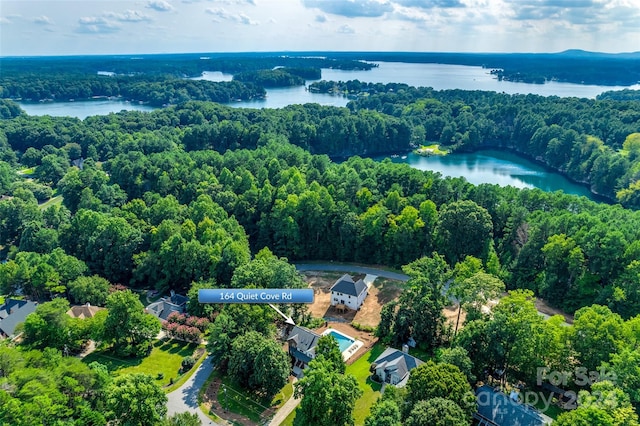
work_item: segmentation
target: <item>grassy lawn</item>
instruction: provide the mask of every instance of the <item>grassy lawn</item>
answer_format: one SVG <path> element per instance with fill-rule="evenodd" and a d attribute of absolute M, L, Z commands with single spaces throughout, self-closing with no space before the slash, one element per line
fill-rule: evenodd
<path fill-rule="evenodd" d="M 222 377 L 215 370 L 214 375 L 221 379 L 223 385 L 226 389 L 226 393 L 221 389 L 218 393 L 217 398 L 221 407 L 225 407 L 229 411 L 245 416 L 254 422 L 261 423 L 261 415 L 267 408 L 268 401 L 257 401 L 255 395 L 246 392 L 226 376 Z"/>
<path fill-rule="evenodd" d="M 369 369 L 371 364 L 384 350 L 385 346 L 380 343 L 376 343 L 371 349 L 352 364 L 347 366 L 346 372 L 356 377 L 359 387 L 364 394 L 356 401 L 353 413 L 355 421 L 355 425 L 363 425 L 365 419 L 369 414 L 371 406 L 375 403 L 380 395 L 381 385 L 372 381 L 371 382 Z M 281 426 L 292 426 L 295 415 L 295 409 L 281 424 Z"/>
<path fill-rule="evenodd" d="M 355 376 L 358 382 L 359 387 L 363 392 L 363 396 L 357 400 L 353 411 L 356 425 L 360 425 L 364 424 L 364 419 L 368 416 L 371 407 L 381 394 L 380 391 L 381 385 L 372 381 L 371 382 L 369 369 L 371 364 L 384 350 L 385 346 L 380 343 L 376 343 L 369 352 L 366 353 L 355 362 L 346 368 L 346 372 Z"/>
<path fill-rule="evenodd" d="M 291 412 L 280 425 L 281 426 L 293 426 L 293 423 L 295 416 L 296 411 L 295 410 Z"/>
<path fill-rule="evenodd" d="M 113 356 L 110 352 L 97 351 L 84 358 L 85 363 L 96 361 L 107 366 L 108 369 L 112 375 L 117 375 L 131 373 L 144 373 L 153 377 L 160 386 L 165 386 L 170 384 L 170 378 L 177 379 L 183 357 L 192 355 L 197 345 L 192 343 L 188 343 L 171 340 L 165 341 L 156 341 L 150 356 L 143 358 L 121 358 Z M 159 378 L 161 373 L 163 378 Z"/>
<path fill-rule="evenodd" d="M 433 144 L 431 145 L 423 145 L 419 148 L 415 150 L 415 153 L 419 155 L 423 155 L 427 156 L 432 155 L 444 155 L 448 154 L 448 150 L 442 150 L 439 148 L 439 144 Z"/>
<path fill-rule="evenodd" d="M 549 401 L 549 394 L 546 392 L 544 392 L 543 397 L 539 398 L 534 405 L 534 407 L 544 414 L 550 417 L 555 420 L 556 420 L 558 416 L 567 411 L 555 404 L 550 404 L 547 408 L 544 401 Z"/>
<path fill-rule="evenodd" d="M 35 167 L 30 167 L 32 168 L 27 168 L 19 170 L 17 173 L 21 175 L 28 175 L 26 176 L 32 175 L 35 171 Z"/>
<path fill-rule="evenodd" d="M 39 205 L 40 210 L 44 210 L 51 206 L 61 204 L 63 200 L 63 196 L 56 196 Z"/>
<path fill-rule="evenodd" d="M 425 362 L 426 362 L 430 359 L 432 359 L 432 356 L 427 352 L 417 347 L 410 347 L 409 350 L 409 354 Z"/>
<path fill-rule="evenodd" d="M 294 389 L 291 379 L 273 398 L 271 402 L 271 406 L 278 409 L 288 401 L 293 395 Z"/>

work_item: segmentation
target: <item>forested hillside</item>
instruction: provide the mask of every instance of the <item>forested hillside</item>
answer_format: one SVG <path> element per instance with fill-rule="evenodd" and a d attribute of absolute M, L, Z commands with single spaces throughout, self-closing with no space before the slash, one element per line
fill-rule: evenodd
<path fill-rule="evenodd" d="M 64 290 L 68 280 L 46 256 L 57 247 L 88 265 L 88 271 L 119 283 L 185 290 L 191 281 L 214 278 L 224 286 L 235 267 L 248 261 L 250 252 L 268 246 L 278 255 L 294 259 L 325 259 L 401 265 L 436 250 L 453 264 L 468 255 L 479 257 L 491 270 L 504 278 L 509 288 L 529 288 L 556 305 L 570 311 L 595 302 L 607 304 L 627 318 L 638 312 L 640 300 L 635 282 L 640 264 L 640 213 L 561 194 L 484 185 L 473 186 L 460 179 L 450 179 L 404 166 L 355 157 L 337 164 L 325 156 L 312 155 L 309 151 L 336 154 L 367 153 L 408 146 L 412 134 L 408 116 L 399 118 L 376 112 L 314 105 L 288 107 L 281 110 L 240 110 L 207 103 L 189 103 L 149 113 L 131 112 L 84 119 L 20 116 L 1 121 L 3 148 L 2 193 L 13 196 L 0 201 L 0 242 L 11 260 L 0 267 L 0 284 L 5 294 L 20 288 L 43 261 L 52 265 L 52 275 L 36 283 L 31 296 L 39 297 Z M 41 209 L 35 195 L 46 199 L 48 186 L 62 196 L 62 205 Z M 26 167 L 35 167 L 33 182 L 17 176 L 11 167 L 19 161 Z M 70 160 L 86 157 L 82 170 L 71 166 Z"/>

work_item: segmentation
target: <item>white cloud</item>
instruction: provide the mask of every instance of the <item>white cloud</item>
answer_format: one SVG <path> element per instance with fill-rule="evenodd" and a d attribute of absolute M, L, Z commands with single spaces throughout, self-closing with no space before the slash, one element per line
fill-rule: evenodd
<path fill-rule="evenodd" d="M 347 24 L 345 24 L 338 28 L 337 32 L 341 34 L 355 34 L 355 29 L 349 25 Z"/>
<path fill-rule="evenodd" d="M 380 17 L 389 12 L 393 11 L 393 6 L 388 1 L 378 0 L 302 0 L 305 7 L 318 9 L 326 13 L 352 18 L 361 17 Z"/>
<path fill-rule="evenodd" d="M 166 1 L 162 0 L 153 0 L 149 1 L 146 7 L 161 12 L 167 12 L 173 10 L 174 8 L 171 4 Z"/>
<path fill-rule="evenodd" d="M 76 28 L 76 32 L 81 33 L 100 34 L 104 34 L 113 33 L 118 31 L 122 28 L 118 24 L 110 20 L 103 17 L 81 17 L 78 21 L 78 27 Z"/>
<path fill-rule="evenodd" d="M 0 24 L 11 24 L 12 22 L 11 20 L 5 17 L 0 17 Z"/>
<path fill-rule="evenodd" d="M 127 10 L 123 13 L 109 12 L 105 12 L 104 15 L 105 17 L 114 19 L 121 22 L 135 22 L 150 21 L 151 17 L 139 11 L 135 10 Z"/>
<path fill-rule="evenodd" d="M 462 1 L 458 0 L 394 0 L 394 3 L 406 7 L 411 7 L 423 9 L 442 8 L 454 8 L 465 7 L 465 5 Z"/>
<path fill-rule="evenodd" d="M 33 18 L 33 23 L 40 25 L 51 25 L 54 23 L 53 22 L 48 16 L 44 15 L 41 15 Z"/>
<path fill-rule="evenodd" d="M 250 17 L 243 13 L 237 13 L 237 14 L 229 12 L 223 8 L 206 8 L 205 12 L 214 16 L 216 22 L 229 21 L 239 23 L 245 25 L 258 25 L 259 22 L 252 20 Z"/>

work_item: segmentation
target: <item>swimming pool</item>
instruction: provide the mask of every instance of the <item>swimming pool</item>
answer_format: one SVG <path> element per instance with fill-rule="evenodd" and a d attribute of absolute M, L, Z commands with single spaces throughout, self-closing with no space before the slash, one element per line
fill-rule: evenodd
<path fill-rule="evenodd" d="M 358 349 L 364 345 L 361 341 L 357 340 L 346 335 L 334 329 L 330 328 L 321 333 L 324 335 L 330 334 L 335 338 L 338 343 L 341 352 L 345 361 L 351 357 Z"/>
<path fill-rule="evenodd" d="M 334 330 L 329 330 L 329 334 L 333 336 L 337 341 L 341 352 L 345 352 L 355 341 L 355 340 L 350 338 L 345 335 L 339 333 Z"/>

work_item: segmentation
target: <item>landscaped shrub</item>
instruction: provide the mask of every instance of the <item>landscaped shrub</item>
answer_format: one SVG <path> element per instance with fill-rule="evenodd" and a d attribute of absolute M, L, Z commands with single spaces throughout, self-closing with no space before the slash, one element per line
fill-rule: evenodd
<path fill-rule="evenodd" d="M 196 342 L 200 341 L 202 335 L 209 325 L 209 319 L 192 316 L 188 316 L 173 311 L 167 318 L 166 322 L 163 323 L 163 328 L 169 337 Z"/>
<path fill-rule="evenodd" d="M 185 372 L 189 370 L 195 365 L 196 361 L 194 357 L 190 356 L 187 356 L 183 358 L 181 366 L 181 372 Z"/>

